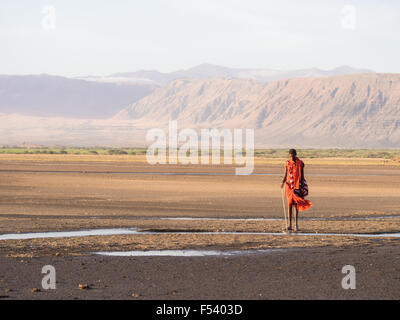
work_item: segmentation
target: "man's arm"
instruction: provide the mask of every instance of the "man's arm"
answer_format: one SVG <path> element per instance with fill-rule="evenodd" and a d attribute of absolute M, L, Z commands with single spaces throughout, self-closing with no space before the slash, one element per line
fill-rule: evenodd
<path fill-rule="evenodd" d="M 301 184 L 305 183 L 304 182 L 304 163 L 301 169 Z"/>

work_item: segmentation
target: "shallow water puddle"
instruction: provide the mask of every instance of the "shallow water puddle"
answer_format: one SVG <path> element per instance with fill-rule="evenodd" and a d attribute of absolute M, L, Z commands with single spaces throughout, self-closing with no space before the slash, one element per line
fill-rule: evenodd
<path fill-rule="evenodd" d="M 105 252 L 96 252 L 93 254 L 100 255 L 108 256 L 127 257 L 133 257 L 156 256 L 162 256 L 185 257 L 194 257 L 217 256 L 229 256 L 249 254 L 255 254 L 270 253 L 280 251 L 284 251 L 284 249 L 265 249 L 261 250 L 243 250 L 229 251 L 207 250 L 161 250 L 139 251 L 127 251 Z"/>
<path fill-rule="evenodd" d="M 170 231 L 166 230 L 159 231 L 155 230 L 143 231 L 138 231 L 137 229 L 129 228 L 125 229 L 121 228 L 113 228 L 111 229 L 100 229 L 76 231 L 54 232 L 27 233 L 13 234 L 6 234 L 0 235 L 0 240 L 17 240 L 45 238 L 69 238 L 74 237 L 97 236 L 124 235 L 161 234 L 185 234 L 222 235 L 257 235 L 280 236 L 331 236 L 354 237 L 365 237 L 388 238 L 400 238 L 400 233 L 363 234 L 351 234 L 329 233 L 276 233 L 254 232 L 216 232 L 200 231 L 196 232 L 188 230 L 189 231 L 176 231 L 172 230 Z"/>
<path fill-rule="evenodd" d="M 162 217 L 158 218 L 146 218 L 152 220 L 162 220 L 183 221 L 284 221 L 284 218 L 223 218 L 209 217 L 211 218 L 205 217 Z M 308 221 L 325 221 L 360 220 L 374 220 L 389 219 L 393 219 L 400 218 L 400 216 L 392 215 L 385 216 L 359 217 L 302 217 L 301 220 Z"/>
<path fill-rule="evenodd" d="M 222 235 L 256 235 L 279 236 L 330 236 L 353 237 L 366 237 L 389 238 L 400 238 L 400 233 L 388 233 L 366 234 L 362 234 L 328 233 L 298 233 L 294 232 L 290 233 L 280 232 L 282 233 L 274 232 L 269 232 L 271 233 L 265 232 L 206 232 L 176 231 L 171 231 L 171 232 L 163 230 L 164 231 L 159 231 L 153 230 L 155 231 L 144 231 L 142 232 L 138 231 L 138 234 L 198 234 L 211 235 L 215 234 Z"/>
<path fill-rule="evenodd" d="M 57 232 L 50 232 L 32 233 L 6 234 L 0 235 L 0 240 L 19 240 L 27 239 L 50 238 L 63 238 L 93 236 L 102 236 L 117 235 L 136 234 L 139 232 L 135 229 L 96 229 L 92 230 L 73 231 Z"/>
<path fill-rule="evenodd" d="M 215 218 L 195 217 L 161 217 L 163 218 L 155 219 L 151 219 L 154 220 L 159 220 L 188 221 L 280 221 L 284 219 L 282 218 Z"/>

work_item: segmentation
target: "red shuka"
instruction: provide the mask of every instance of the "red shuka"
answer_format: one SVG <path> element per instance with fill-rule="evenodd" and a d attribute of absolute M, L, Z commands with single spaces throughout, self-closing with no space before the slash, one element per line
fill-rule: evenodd
<path fill-rule="evenodd" d="M 298 210 L 302 211 L 306 210 L 312 206 L 311 201 L 307 200 L 295 193 L 295 189 L 300 189 L 301 174 L 301 170 L 304 166 L 303 161 L 296 157 L 295 162 L 291 159 L 286 162 L 286 195 L 288 202 L 288 206 L 295 204 Z"/>

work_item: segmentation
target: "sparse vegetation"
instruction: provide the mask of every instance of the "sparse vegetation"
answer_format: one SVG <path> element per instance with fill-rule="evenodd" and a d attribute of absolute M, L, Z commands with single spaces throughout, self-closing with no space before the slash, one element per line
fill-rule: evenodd
<path fill-rule="evenodd" d="M 141 148 L 70 148 L 62 147 L 56 148 L 34 147 L 30 148 L 22 147 L 0 147 L 0 154 L 31 154 L 78 155 L 128 155 L 133 156 L 146 154 L 146 148 Z M 297 149 L 299 156 L 303 158 L 355 158 L 384 159 L 400 161 L 400 149 Z M 288 149 L 257 149 L 254 154 L 256 158 L 286 158 L 288 153 Z M 221 150 L 221 155 L 223 155 L 223 150 Z"/>
<path fill-rule="evenodd" d="M 299 156 L 303 158 L 370 158 L 391 159 L 395 159 L 400 157 L 400 149 L 297 149 Z M 259 149 L 255 151 L 255 157 L 274 158 L 286 158 L 288 155 L 288 149 Z"/>
<path fill-rule="evenodd" d="M 108 154 L 113 155 L 124 155 L 129 154 L 126 151 L 118 149 L 110 149 L 109 151 L 108 149 Z"/>
<path fill-rule="evenodd" d="M 72 155 L 146 155 L 146 148 L 122 148 L 118 149 L 110 148 L 75 148 L 57 147 L 53 148 L 39 147 L 33 147 L 29 148 L 25 147 L 0 147 L 0 154 L 53 154 L 57 155 L 58 154 L 63 155 L 67 154 Z"/>

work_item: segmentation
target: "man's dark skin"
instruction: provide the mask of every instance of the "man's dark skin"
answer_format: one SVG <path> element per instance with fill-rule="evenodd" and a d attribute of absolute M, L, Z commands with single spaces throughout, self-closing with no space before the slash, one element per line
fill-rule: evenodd
<path fill-rule="evenodd" d="M 288 208 L 289 220 L 289 224 L 288 231 L 291 231 L 292 229 L 292 209 L 293 205 L 289 205 Z M 299 231 L 298 222 L 298 209 L 296 204 L 295 207 L 296 211 L 295 216 L 295 230 L 296 232 Z M 283 188 L 286 182 L 287 176 L 287 169 L 285 165 L 284 177 L 281 184 L 281 188 Z M 304 178 L 304 167 L 302 167 L 301 170 L 301 178 L 300 183 L 303 184 Z M 289 153 L 289 156 L 294 162 L 297 156 L 297 155 L 294 151 L 294 153 Z"/>

